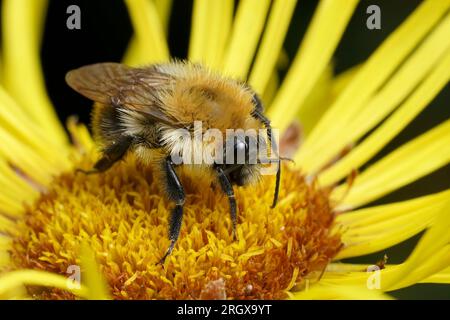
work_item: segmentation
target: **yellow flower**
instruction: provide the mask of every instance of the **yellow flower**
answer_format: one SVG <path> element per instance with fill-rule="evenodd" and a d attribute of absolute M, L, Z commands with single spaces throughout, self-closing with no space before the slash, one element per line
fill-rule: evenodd
<path fill-rule="evenodd" d="M 46 7 L 44 1 L 4 0 L 2 9 L 3 35 L 0 96 L 0 263 L 0 298 L 114 298 L 118 299 L 147 298 L 294 298 L 298 299 L 333 298 L 388 298 L 387 292 L 419 283 L 450 283 L 450 190 L 399 202 L 365 208 L 361 207 L 447 164 L 450 159 L 450 120 L 446 121 L 395 150 L 357 175 L 353 174 L 404 128 L 446 85 L 450 77 L 450 0 L 426 0 L 359 66 L 334 77 L 329 62 L 357 5 L 357 0 L 324 0 L 319 3 L 308 31 L 282 83 L 278 84 L 276 70 L 284 39 L 296 2 L 292 0 L 254 0 L 241 0 L 233 17 L 233 1 L 195 0 L 194 5 L 189 59 L 249 82 L 264 98 L 274 127 L 286 130 L 295 118 L 300 120 L 307 136 L 294 156 L 295 165 L 287 166 L 283 174 L 279 205 L 274 209 L 269 209 L 273 181 L 265 178 L 259 186 L 235 189 L 239 207 L 238 241 L 232 240 L 226 200 L 210 189 L 209 181 L 192 181 L 192 177 L 183 176 L 187 194 L 187 206 L 180 239 L 164 267 L 155 264 L 169 244 L 166 234 L 169 202 L 162 197 L 152 179 L 151 169 L 137 165 L 132 155 L 102 175 L 76 175 L 73 168 L 89 166 L 96 160 L 95 147 L 85 126 L 69 121 L 70 141 L 56 117 L 45 91 L 39 59 L 40 33 Z M 126 0 L 135 32 L 124 61 L 132 66 L 170 60 L 164 33 L 171 1 L 157 0 Z M 344 263 L 339 260 L 384 250 L 423 231 L 424 235 L 404 263 L 365 265 Z M 81 286 L 70 279 L 79 264 L 81 268 Z M 346 154 L 340 155 L 349 145 L 354 145 Z"/>

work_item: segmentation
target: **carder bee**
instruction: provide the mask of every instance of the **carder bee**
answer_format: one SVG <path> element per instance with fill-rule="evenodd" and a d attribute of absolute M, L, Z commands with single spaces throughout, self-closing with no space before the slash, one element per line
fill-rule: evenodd
<path fill-rule="evenodd" d="M 265 129 L 270 150 L 274 150 L 273 132 L 269 120 L 264 114 L 262 102 L 256 93 L 245 83 L 221 76 L 200 65 L 187 62 L 171 62 L 136 68 L 117 63 L 102 63 L 85 66 L 68 72 L 65 80 L 72 89 L 95 102 L 92 115 L 92 128 L 95 139 L 101 149 L 101 156 L 92 169 L 86 173 L 104 172 L 128 153 L 134 153 L 143 164 L 152 166 L 166 195 L 175 205 L 171 213 L 169 229 L 170 245 L 160 262 L 164 262 L 165 258 L 171 253 L 179 236 L 182 221 L 185 192 L 175 169 L 181 165 L 191 168 L 193 173 L 198 174 L 206 173 L 215 177 L 223 192 L 228 197 L 234 237 L 237 220 L 237 206 L 232 185 L 244 186 L 260 179 L 262 163 L 248 161 L 250 157 L 250 142 L 255 141 L 255 137 L 227 139 L 227 143 L 235 153 L 244 152 L 246 160 L 242 163 L 226 161 L 215 161 L 211 163 L 191 164 L 174 162 L 173 155 L 194 156 L 188 139 L 180 139 L 179 128 L 193 132 L 194 121 L 201 121 L 203 129 L 214 128 L 225 134 L 228 129 Z M 272 208 L 277 204 L 280 181 L 280 163 L 276 156 L 276 181 Z M 220 146 L 224 154 L 230 148 Z"/>

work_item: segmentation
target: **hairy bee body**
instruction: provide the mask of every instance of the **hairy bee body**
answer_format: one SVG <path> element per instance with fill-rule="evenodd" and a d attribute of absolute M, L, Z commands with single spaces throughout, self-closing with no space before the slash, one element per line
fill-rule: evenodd
<path fill-rule="evenodd" d="M 169 233 L 171 245 L 163 259 L 171 252 L 179 233 L 184 201 L 184 191 L 175 169 L 178 165 L 172 161 L 175 154 L 191 160 L 195 155 L 196 150 L 205 150 L 205 140 L 180 139 L 179 129 L 183 129 L 193 134 L 201 134 L 210 129 L 218 130 L 225 141 L 227 130 L 232 129 L 246 130 L 251 129 L 270 128 L 270 124 L 263 114 L 262 102 L 247 84 L 232 79 L 226 78 L 199 65 L 186 62 L 173 62 L 140 68 L 132 68 L 118 63 L 103 63 L 86 66 L 69 72 L 66 76 L 66 81 L 73 89 L 96 102 L 92 114 L 92 130 L 103 155 L 94 166 L 93 172 L 105 171 L 129 152 L 133 152 L 142 163 L 156 167 L 154 171 L 160 175 L 161 184 L 167 196 L 175 202 Z M 228 164 L 183 162 L 183 169 L 191 169 L 194 175 L 203 172 L 215 175 L 225 194 L 229 197 L 231 214 L 234 228 L 236 223 L 236 206 L 232 185 L 243 185 L 256 181 L 259 177 L 260 163 Z M 235 147 L 248 148 L 245 141 L 235 141 Z M 278 172 L 274 205 L 278 194 L 279 176 Z M 195 125 L 196 121 L 202 123 L 199 130 Z"/>

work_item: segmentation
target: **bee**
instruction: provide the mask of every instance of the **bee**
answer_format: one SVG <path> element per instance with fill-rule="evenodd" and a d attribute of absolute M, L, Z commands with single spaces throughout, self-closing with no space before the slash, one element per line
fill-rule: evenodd
<path fill-rule="evenodd" d="M 154 167 L 156 176 L 169 200 L 174 203 L 170 218 L 169 229 L 170 246 L 159 262 L 164 263 L 166 257 L 170 255 L 180 234 L 185 198 L 185 192 L 178 176 L 176 168 L 180 166 L 189 167 L 195 172 L 207 172 L 216 179 L 221 190 L 228 198 L 234 239 L 236 235 L 237 209 L 233 185 L 244 186 L 256 181 L 261 177 L 261 163 L 249 163 L 249 139 L 234 139 L 231 144 L 233 151 L 245 150 L 246 156 L 244 163 L 231 163 L 215 162 L 208 164 L 195 164 L 175 163 L 172 156 L 176 153 L 188 153 L 186 141 L 179 137 L 176 130 L 183 128 L 192 132 L 194 121 L 201 121 L 204 129 L 215 128 L 224 134 L 227 129 L 266 129 L 268 141 L 272 141 L 272 129 L 269 119 L 265 116 L 261 99 L 246 83 L 217 74 L 199 64 L 176 61 L 136 68 L 117 63 L 100 63 L 86 66 L 70 71 L 66 75 L 66 83 L 77 92 L 95 102 L 92 114 L 92 127 L 94 138 L 101 151 L 101 157 L 87 173 L 100 173 L 105 171 L 128 153 L 134 153 L 137 159 L 143 163 Z M 277 164 L 275 190 L 272 207 L 276 206 L 279 190 L 281 168 L 278 160 Z"/>

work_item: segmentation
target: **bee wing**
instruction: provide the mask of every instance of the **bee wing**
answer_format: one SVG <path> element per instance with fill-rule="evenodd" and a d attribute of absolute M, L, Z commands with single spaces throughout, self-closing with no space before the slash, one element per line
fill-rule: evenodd
<path fill-rule="evenodd" d="M 133 68 L 117 63 L 97 63 L 99 64 L 88 65 L 68 72 L 65 78 L 68 85 L 76 91 L 86 97 L 94 101 L 105 104 L 110 104 L 114 106 L 123 106 L 143 113 L 155 120 L 173 126 L 182 126 L 174 117 L 164 112 L 162 105 L 155 94 L 155 89 L 161 89 L 168 85 L 173 78 L 169 75 L 158 71 L 154 68 Z"/>

